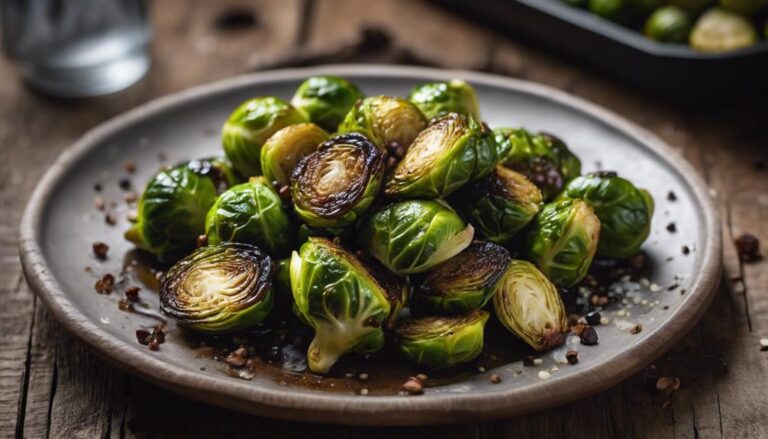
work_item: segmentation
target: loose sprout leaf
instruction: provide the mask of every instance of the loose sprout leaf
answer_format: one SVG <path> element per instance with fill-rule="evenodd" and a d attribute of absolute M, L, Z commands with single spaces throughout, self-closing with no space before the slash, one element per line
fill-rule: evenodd
<path fill-rule="evenodd" d="M 265 319 L 271 310 L 273 298 L 272 281 L 274 269 L 272 259 L 256 247 L 240 243 L 226 243 L 201 247 L 187 257 L 179 261 L 167 272 L 160 289 L 161 311 L 176 320 L 179 325 L 193 330 L 210 333 L 223 333 L 247 328 L 257 324 Z"/>

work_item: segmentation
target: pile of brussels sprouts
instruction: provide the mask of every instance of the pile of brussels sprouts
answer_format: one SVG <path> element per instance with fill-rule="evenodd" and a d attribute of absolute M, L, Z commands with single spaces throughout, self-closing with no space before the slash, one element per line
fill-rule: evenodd
<path fill-rule="evenodd" d="M 575 286 L 585 277 L 594 256 L 623 259 L 636 253 L 649 234 L 654 202 L 649 194 L 612 172 L 581 175 L 581 163 L 562 141 L 552 135 L 511 128 L 490 129 L 481 121 L 475 90 L 461 79 L 416 86 L 408 99 L 388 96 L 364 96 L 354 84 L 335 76 L 311 77 L 301 85 L 290 103 L 275 97 L 255 97 L 238 106 L 223 126 L 222 138 L 225 157 L 195 160 L 162 170 L 151 179 L 141 197 L 137 219 L 125 237 L 170 265 L 160 289 L 161 310 L 185 328 L 215 335 L 265 324 L 270 313 L 292 309 L 296 317 L 315 331 L 306 356 L 311 371 L 324 374 L 346 353 L 372 353 L 388 342 L 407 359 L 424 368 L 444 368 L 472 361 L 483 349 L 484 327 L 491 314 L 512 334 L 539 352 L 561 345 L 569 327 L 559 289 Z"/>
<path fill-rule="evenodd" d="M 579 7 L 586 8 L 593 13 L 607 19 L 636 29 L 644 33 L 650 39 L 664 43 L 679 44 L 688 44 L 695 50 L 706 52 L 721 52 L 739 49 L 756 44 L 762 38 L 768 38 L 768 0 L 561 0 L 566 3 Z"/>

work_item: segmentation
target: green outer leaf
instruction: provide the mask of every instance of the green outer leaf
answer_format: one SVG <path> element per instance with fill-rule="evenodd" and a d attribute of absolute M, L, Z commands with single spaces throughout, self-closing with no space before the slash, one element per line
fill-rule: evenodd
<path fill-rule="evenodd" d="M 244 102 L 229 116 L 222 129 L 222 141 L 225 153 L 238 171 L 245 177 L 257 176 L 261 174 L 261 148 L 268 138 L 280 129 L 290 125 L 307 121 L 302 114 L 285 101 L 274 97 L 257 97 Z"/>
<path fill-rule="evenodd" d="M 365 98 L 356 85 L 342 78 L 334 76 L 315 76 L 307 79 L 298 87 L 291 101 L 292 105 L 304 114 L 307 119 L 330 132 L 334 132 L 357 100 Z"/>
<path fill-rule="evenodd" d="M 566 310 L 560 294 L 550 280 L 532 264 L 527 261 L 513 260 L 497 284 L 493 299 L 495 313 L 500 322 L 510 331 L 537 351 L 542 351 L 554 348 L 563 344 L 564 340 L 564 333 L 568 331 L 568 324 Z"/>
<path fill-rule="evenodd" d="M 139 202 L 137 220 L 125 234 L 126 238 L 143 250 L 153 253 L 162 261 L 172 261 L 195 249 L 197 237 L 205 232 L 205 215 L 216 200 L 217 189 L 213 179 L 208 176 L 200 175 L 191 169 L 185 163 L 168 170 L 164 170 L 155 175 L 148 183 Z"/>
<path fill-rule="evenodd" d="M 396 349 L 408 360 L 420 366 L 435 369 L 446 368 L 466 363 L 475 359 L 482 351 L 484 340 L 484 326 L 490 316 L 486 311 L 476 310 L 465 314 L 455 316 L 427 317 L 403 321 L 395 330 L 394 335 Z"/>
<path fill-rule="evenodd" d="M 529 259 L 554 283 L 561 287 L 570 287 L 579 282 L 587 273 L 597 248 L 600 231 L 600 221 L 586 202 L 578 199 L 558 201 L 545 205 L 537 217 L 527 241 Z"/>
<path fill-rule="evenodd" d="M 465 217 L 475 228 L 478 234 L 489 241 L 497 243 L 505 243 L 514 237 L 533 220 L 539 211 L 543 201 L 541 191 L 523 175 L 498 165 L 495 172 L 479 183 L 465 188 L 458 193 L 456 205 L 462 206 L 461 210 Z"/>
<path fill-rule="evenodd" d="M 389 204 L 362 222 L 359 235 L 361 245 L 373 256 L 392 272 L 401 275 L 421 273 L 461 252 L 471 243 L 474 231 L 471 225 L 466 225 L 463 221 L 452 209 L 442 202 L 429 200 L 411 200 Z"/>
<path fill-rule="evenodd" d="M 364 135 L 376 144 L 379 148 L 384 149 L 390 144 L 394 142 L 407 147 L 416 137 L 426 124 L 426 120 L 420 110 L 409 101 L 397 97 L 383 96 L 369 97 L 359 101 L 351 108 L 338 128 L 338 133 L 359 133 Z"/>
<path fill-rule="evenodd" d="M 476 181 L 490 174 L 498 160 L 497 149 L 493 135 L 488 128 L 470 116 L 453 113 L 432 123 L 416 138 L 404 157 L 395 168 L 385 186 L 385 192 L 387 196 L 398 198 L 444 198 L 467 183 Z M 438 156 L 430 155 L 428 159 L 423 159 L 418 155 L 435 150 L 439 151 Z"/>
<path fill-rule="evenodd" d="M 423 84 L 414 88 L 409 96 L 409 100 L 419 108 L 427 119 L 439 118 L 451 113 L 465 114 L 480 120 L 479 107 L 475 90 L 471 85 L 464 81 L 459 79 L 453 79 L 449 81 L 443 81 Z"/>
<path fill-rule="evenodd" d="M 227 243 L 200 247 L 190 255 L 176 263 L 166 274 L 161 286 L 160 295 L 162 312 L 176 320 L 179 325 L 196 331 L 217 334 L 240 330 L 253 326 L 263 321 L 271 311 L 273 302 L 272 279 L 274 271 L 273 263 L 270 257 L 252 245 L 240 243 Z M 221 277 L 223 273 L 228 276 L 224 282 Z"/>
<path fill-rule="evenodd" d="M 315 329 L 315 336 L 310 345 L 307 356 L 310 369 L 317 373 L 327 373 L 340 356 L 348 352 L 372 352 L 382 347 L 384 340 L 382 326 L 390 314 L 390 306 L 386 292 L 354 255 L 324 238 L 311 238 L 292 256 L 290 268 L 291 286 L 297 315 Z"/>
<path fill-rule="evenodd" d="M 571 198 L 579 198 L 590 204 L 601 223 L 600 240 L 597 249 L 597 254 L 604 257 L 615 258 L 622 258 L 630 256 L 638 252 L 650 233 L 654 206 L 653 197 L 646 191 L 635 187 L 631 182 L 612 173 L 595 173 L 580 177 L 569 183 L 562 195 L 562 199 Z"/>
<path fill-rule="evenodd" d="M 293 247 L 293 232 L 292 221 L 282 206 L 282 201 L 272 185 L 263 177 L 254 177 L 248 182 L 231 188 L 222 194 L 208 212 L 206 219 L 206 232 L 209 244 L 217 244 L 221 242 L 241 242 L 256 245 L 271 255 L 280 256 L 288 255 Z"/>

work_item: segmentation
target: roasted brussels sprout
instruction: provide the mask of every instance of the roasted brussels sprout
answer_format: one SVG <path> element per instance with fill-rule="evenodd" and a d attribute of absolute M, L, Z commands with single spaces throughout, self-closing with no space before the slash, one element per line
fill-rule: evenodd
<path fill-rule="evenodd" d="M 604 257 L 613 258 L 624 258 L 637 253 L 650 232 L 651 221 L 654 209 L 654 200 L 646 190 L 636 188 L 630 181 L 617 176 L 615 172 L 599 172 L 590 174 L 575 179 L 569 183 L 563 193 L 563 198 L 579 198 L 591 205 L 601 224 L 599 243 L 597 249 L 597 254 Z"/>
<path fill-rule="evenodd" d="M 500 162 L 506 166 L 523 174 L 541 190 L 545 200 L 552 200 L 561 190 L 565 183 L 579 175 L 581 171 L 581 162 L 567 147 L 564 142 L 553 136 L 544 133 L 532 134 L 523 129 L 497 128 L 494 132 L 499 152 Z"/>
<path fill-rule="evenodd" d="M 365 220 L 361 226 L 359 236 L 361 246 L 391 271 L 399 275 L 404 275 L 422 273 L 460 253 L 471 243 L 474 233 L 473 227 L 466 224 L 452 209 L 442 202 L 429 200 L 412 200 L 389 204 Z"/>
<path fill-rule="evenodd" d="M 323 238 L 311 238 L 291 257 L 290 276 L 296 314 L 315 329 L 315 336 L 309 347 L 307 355 L 309 368 L 315 373 L 327 373 L 340 356 L 348 352 L 366 353 L 380 349 L 384 343 L 383 326 L 390 316 L 391 308 L 387 292 L 354 255 L 331 241 Z"/>
<path fill-rule="evenodd" d="M 439 314 L 462 313 L 483 307 L 492 295 L 498 280 L 511 260 L 509 253 L 501 246 L 487 242 L 475 241 L 459 254 L 426 272 L 422 278 L 417 282 L 412 301 L 412 308 L 422 314 L 435 313 Z"/>
<path fill-rule="evenodd" d="M 363 99 L 363 95 L 357 86 L 342 78 L 334 76 L 315 76 L 307 79 L 299 86 L 291 101 L 292 105 L 304 114 L 307 119 L 330 132 L 334 132 L 357 100 Z"/>
<path fill-rule="evenodd" d="M 264 176 L 271 182 L 276 182 L 281 185 L 288 185 L 293 170 L 300 160 L 316 150 L 319 145 L 328 140 L 329 136 L 323 129 L 313 123 L 300 123 L 280 129 L 268 139 L 261 149 L 261 168 Z"/>
<path fill-rule="evenodd" d="M 225 243 L 201 247 L 185 258 L 179 261 L 167 272 L 160 289 L 160 308 L 162 312 L 176 320 L 179 325 L 193 330 L 210 333 L 221 333 L 244 329 L 259 323 L 265 319 L 271 310 L 273 301 L 272 280 L 274 269 L 273 263 L 270 257 L 254 246 L 242 243 Z"/>
<path fill-rule="evenodd" d="M 296 213 L 310 226 L 321 227 L 339 227 L 351 224 L 367 209 L 379 193 L 384 172 L 385 156 L 374 144 L 362 135 L 355 133 L 348 133 L 333 138 L 320 145 L 317 150 L 300 161 L 294 170 L 292 176 L 291 191 Z"/>
<path fill-rule="evenodd" d="M 644 30 L 646 35 L 650 38 L 657 41 L 671 43 L 686 43 L 692 27 L 692 19 L 687 11 L 679 7 L 673 5 L 669 5 L 658 9 L 647 19 Z"/>
<path fill-rule="evenodd" d="M 545 351 L 562 345 L 564 341 L 564 335 L 568 330 L 568 323 L 565 307 L 558 291 L 549 279 L 530 262 L 519 260 L 513 260 L 497 284 L 496 290 L 493 296 L 494 310 L 499 321 L 511 332 L 537 351 Z"/>
<path fill-rule="evenodd" d="M 424 116 L 418 108 L 410 102 L 401 98 L 386 96 L 378 96 L 376 97 L 369 97 L 357 102 L 349 111 L 338 128 L 339 133 L 357 132 L 366 136 L 382 149 L 386 149 L 393 143 L 407 147 L 416 137 L 426 124 Z"/>
<path fill-rule="evenodd" d="M 472 86 L 463 80 L 455 79 L 448 81 L 443 81 L 424 84 L 417 87 L 412 90 L 408 99 L 418 107 L 427 119 L 439 118 L 451 113 L 465 114 L 480 120 L 479 107 L 475 90 Z"/>
<path fill-rule="evenodd" d="M 244 177 L 248 177 L 261 175 L 261 148 L 268 138 L 280 129 L 290 125 L 307 121 L 302 114 L 285 101 L 274 97 L 259 97 L 248 100 L 235 109 L 223 126 L 222 133 L 222 140 L 225 153 L 235 167 Z"/>
<path fill-rule="evenodd" d="M 464 314 L 452 316 L 427 317 L 404 320 L 395 328 L 394 337 L 396 348 L 406 359 L 420 366 L 433 369 L 445 368 L 462 364 L 469 362 L 476 358 L 482 351 L 484 340 L 484 328 L 489 316 L 487 312 L 480 310 L 475 310 Z"/>
<path fill-rule="evenodd" d="M 218 193 L 235 182 L 233 173 L 225 161 L 218 159 L 204 159 L 191 161 L 160 172 L 148 182 L 139 202 L 136 222 L 125 233 L 125 238 L 140 248 L 157 256 L 160 261 L 167 262 L 180 258 L 195 248 L 197 237 L 205 232 L 205 220 L 206 214 L 215 201 Z"/>
<path fill-rule="evenodd" d="M 231 241 L 256 245 L 272 256 L 287 256 L 292 248 L 293 229 L 290 217 L 283 209 L 282 201 L 273 186 L 263 177 L 252 177 L 249 182 L 235 186 L 220 195 L 207 214 L 205 227 L 209 245 Z"/>
<path fill-rule="evenodd" d="M 477 121 L 471 116 L 452 113 L 429 125 L 413 142 L 402 159 L 392 172 L 385 186 L 386 196 L 402 198 L 440 198 L 446 196 L 467 183 L 475 181 L 491 173 L 498 159 L 495 141 L 491 131 L 483 124 Z"/>
<path fill-rule="evenodd" d="M 539 211 L 543 201 L 541 191 L 523 175 L 499 164 L 492 174 L 479 182 L 468 186 L 459 191 L 456 200 L 467 220 L 475 227 L 478 234 L 491 242 L 500 243 L 507 242 L 532 221 Z"/>
<path fill-rule="evenodd" d="M 596 251 L 600 234 L 600 221 L 589 204 L 579 199 L 564 199 L 544 206 L 534 222 L 533 229 L 528 237 L 528 256 L 545 275 L 559 287 L 569 287 L 575 285 L 586 275 Z"/>
<path fill-rule="evenodd" d="M 712 8 L 703 14 L 695 24 L 689 39 L 691 47 L 697 50 L 707 52 L 720 52 L 734 50 L 747 47 L 756 43 L 759 37 L 755 28 L 747 19 L 740 15 L 720 8 Z"/>

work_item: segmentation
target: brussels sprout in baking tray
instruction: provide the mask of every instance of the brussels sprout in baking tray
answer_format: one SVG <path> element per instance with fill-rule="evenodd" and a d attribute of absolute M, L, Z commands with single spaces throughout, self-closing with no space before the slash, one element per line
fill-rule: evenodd
<path fill-rule="evenodd" d="M 266 415 L 336 423 L 397 424 L 434 423 L 504 416 L 562 402 L 610 385 L 650 362 L 693 324 L 708 302 L 717 274 L 717 223 L 705 190 L 685 162 L 653 136 L 593 106 L 547 88 L 487 75 L 410 68 L 339 67 L 257 75 L 142 108 L 91 133 L 44 179 L 22 225 L 24 265 L 31 283 L 55 316 L 108 359 L 160 385 L 200 399 Z M 340 85 L 374 98 L 373 105 L 347 108 L 378 142 L 361 133 L 319 128 L 319 117 L 332 109 L 336 121 L 349 101 L 331 98 L 287 104 L 291 95 L 326 96 L 326 82 L 334 94 Z M 243 102 L 249 102 L 225 128 L 224 144 L 209 132 Z M 415 90 L 426 94 L 414 100 L 436 114 L 428 119 L 404 98 Z M 415 150 L 383 140 L 404 133 L 416 140 Z M 527 128 L 498 142 L 492 128 Z M 311 77 L 334 77 L 332 81 L 310 81 L 316 92 L 298 86 Z M 579 364 L 568 364 L 566 351 L 579 350 Z M 95 240 L 108 244 L 108 252 L 93 246 Z M 418 163 L 434 168 L 422 174 Z M 396 178 L 398 191 L 386 191 Z"/>

